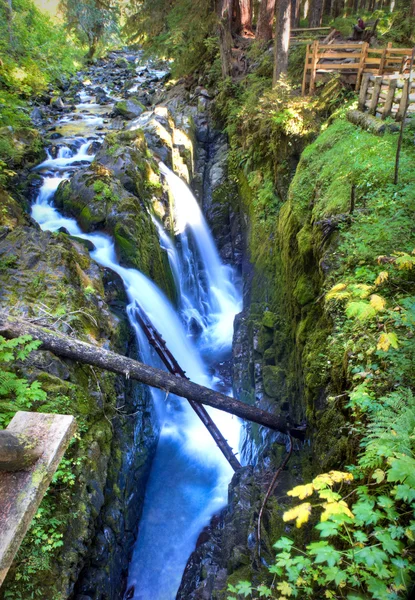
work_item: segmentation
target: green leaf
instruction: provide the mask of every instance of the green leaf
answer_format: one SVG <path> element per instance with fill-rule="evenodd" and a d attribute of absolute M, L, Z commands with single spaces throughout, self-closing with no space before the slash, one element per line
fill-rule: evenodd
<path fill-rule="evenodd" d="M 398 500 L 402 500 L 406 502 L 413 502 L 415 499 L 415 490 L 414 488 L 407 484 L 400 484 L 395 487 L 395 498 Z"/>
<path fill-rule="evenodd" d="M 383 532 L 377 532 L 376 535 L 377 539 L 382 543 L 382 548 L 391 555 L 395 554 L 400 553 L 403 546 L 401 543 L 391 537 L 390 533 L 385 531 Z"/>
<path fill-rule="evenodd" d="M 243 595 L 244 597 L 248 597 L 252 592 L 252 586 L 250 582 L 248 581 L 241 581 L 236 585 L 237 591 L 237 593 Z"/>
<path fill-rule="evenodd" d="M 320 531 L 320 537 L 328 537 L 333 536 L 338 534 L 338 532 L 340 525 L 339 523 L 336 523 L 331 520 L 329 520 L 322 522 L 318 523 L 315 527 Z"/>
<path fill-rule="evenodd" d="M 264 597 L 269 598 L 272 596 L 272 593 L 270 589 L 264 585 L 260 585 L 257 589 L 258 592 L 260 597 Z"/>
<path fill-rule="evenodd" d="M 294 542 L 288 538 L 284 537 L 281 537 L 273 546 L 274 548 L 287 551 L 290 552 Z"/>
<path fill-rule="evenodd" d="M 338 563 L 341 557 L 341 553 L 332 546 L 325 541 L 321 541 L 315 542 L 307 546 L 309 553 L 315 556 L 315 561 L 317 564 L 326 562 L 329 566 L 333 567 L 337 563 Z"/>
<path fill-rule="evenodd" d="M 391 467 L 387 474 L 387 481 L 394 482 L 406 483 L 415 489 L 415 460 L 411 457 L 405 454 L 400 454 L 395 458 L 390 458 L 388 461 Z"/>

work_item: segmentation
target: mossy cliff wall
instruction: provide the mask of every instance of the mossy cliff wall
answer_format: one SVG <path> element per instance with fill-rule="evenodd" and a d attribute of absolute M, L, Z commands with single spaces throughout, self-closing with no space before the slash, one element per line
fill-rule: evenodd
<path fill-rule="evenodd" d="M 274 557 L 273 543 L 284 533 L 296 540 L 300 548 L 311 533 L 306 527 L 300 530 L 282 521 L 282 515 L 289 505 L 288 490 L 317 474 L 352 463 L 358 450 L 358 440 L 347 425 L 349 416 L 344 399 L 353 382 L 353 365 L 358 359 L 343 327 L 340 306 L 326 301 L 325 294 L 333 285 L 351 279 L 362 285 L 373 283 L 381 266 L 376 262 L 379 255 L 390 255 L 399 250 L 411 253 L 414 243 L 411 219 L 415 206 L 415 179 L 410 167 L 414 152 L 405 147 L 401 160 L 400 185 L 392 185 L 397 136 L 377 137 L 338 117 L 303 151 L 286 193 L 271 205 L 263 202 L 251 172 L 234 164 L 230 155 L 226 188 L 232 187 L 231 204 L 239 197 L 240 220 L 243 224 L 249 261 L 244 261 L 245 309 L 236 319 L 234 346 L 234 378 L 235 396 L 267 410 L 288 415 L 294 422 L 307 424 L 306 444 L 296 444 L 287 469 L 279 475 L 277 487 L 262 518 L 261 556 L 270 565 Z M 259 509 L 272 476 L 285 454 L 283 437 L 248 424 L 243 450 L 247 462 L 256 465 L 254 470 L 234 479 L 230 489 L 231 504 L 220 517 L 220 525 L 213 520 L 189 562 L 182 584 L 183 598 L 226 598 L 226 584 L 248 579 L 257 584 L 267 580 L 267 571 L 258 557 L 257 526 Z M 238 507 L 244 518 L 232 516 L 234 497 L 245 498 Z M 235 522 L 241 523 L 242 534 L 235 531 Z M 355 205 L 350 205 L 353 185 Z M 278 158 L 284 163 L 285 154 Z"/>

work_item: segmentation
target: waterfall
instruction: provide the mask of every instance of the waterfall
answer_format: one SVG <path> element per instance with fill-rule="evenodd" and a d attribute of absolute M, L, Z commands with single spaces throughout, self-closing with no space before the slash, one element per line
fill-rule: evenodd
<path fill-rule="evenodd" d="M 234 316 L 242 310 L 241 296 L 234 283 L 235 275 L 232 267 L 222 264 L 212 236 L 202 212 L 192 192 L 185 182 L 160 162 L 160 171 L 166 178 L 174 203 L 174 210 L 175 230 L 180 239 L 181 252 L 179 260 L 183 266 L 180 271 L 182 276 L 181 287 L 186 298 L 191 300 L 191 307 L 199 316 L 199 320 L 204 324 L 201 343 L 203 350 L 218 352 L 230 350 L 232 342 Z"/>
<path fill-rule="evenodd" d="M 155 366 L 161 366 L 147 346 L 132 309 L 137 301 L 166 341 L 169 348 L 189 377 L 198 383 L 214 388 L 217 379 L 210 375 L 200 353 L 202 344 L 213 354 L 231 346 L 233 317 L 240 309 L 240 298 L 229 278 L 231 269 L 222 265 L 210 234 L 196 201 L 187 187 L 163 165 L 162 169 L 172 189 L 181 245 L 181 252 L 158 224 L 161 243 L 166 248 L 181 297 L 181 311 L 187 315 L 183 322 L 167 298 L 158 287 L 138 270 L 122 267 L 117 260 L 113 242 L 109 236 L 100 233 L 84 234 L 74 219 L 64 218 L 53 205 L 53 198 L 59 184 L 70 176 L 79 163 L 94 158 L 87 154 L 90 142 L 83 140 L 77 151 L 62 147 L 54 160 L 50 155 L 37 169 L 43 174 L 43 183 L 32 209 L 32 216 L 44 230 L 55 231 L 63 227 L 71 234 L 90 241 L 94 246 L 91 256 L 96 262 L 116 272 L 122 278 L 130 303 L 128 314 L 131 324 L 136 331 L 144 359 Z M 134 600 L 174 600 L 187 559 L 192 551 L 200 531 L 214 513 L 227 503 L 227 484 L 233 472 L 208 432 L 184 400 L 170 396 L 166 404 L 163 392 L 153 392 L 161 425 L 161 433 L 148 484 L 140 527 L 129 575 L 129 584 L 135 587 Z M 237 449 L 239 441 L 239 421 L 229 414 L 209 409 L 217 425 L 226 436 L 231 446 Z M 203 323 L 203 339 L 197 347 L 192 340 L 187 327 L 190 314 L 198 315 Z M 198 293 L 193 293 L 185 276 L 186 262 L 199 286 Z"/>

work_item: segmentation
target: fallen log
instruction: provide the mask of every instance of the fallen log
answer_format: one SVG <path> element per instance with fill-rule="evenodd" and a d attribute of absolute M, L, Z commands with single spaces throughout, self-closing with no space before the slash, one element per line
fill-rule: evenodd
<path fill-rule="evenodd" d="M 198 403 L 207 405 L 283 433 L 290 433 L 293 437 L 304 439 L 304 429 L 291 423 L 285 418 L 276 416 L 261 409 L 243 403 L 239 401 L 186 379 L 174 376 L 162 370 L 150 366 L 108 350 L 77 340 L 58 332 L 47 329 L 23 320 L 18 320 L 0 313 L 0 334 L 7 338 L 13 338 L 25 335 L 29 335 L 42 342 L 41 348 L 48 350 L 59 356 L 64 357 L 113 372 L 176 395 Z"/>
<path fill-rule="evenodd" d="M 346 114 L 347 119 L 352 123 L 359 126 L 364 129 L 376 135 L 381 135 L 387 131 L 394 132 L 398 131 L 399 126 L 394 123 L 386 123 L 383 121 L 370 114 L 362 112 L 358 110 L 349 110 Z"/>

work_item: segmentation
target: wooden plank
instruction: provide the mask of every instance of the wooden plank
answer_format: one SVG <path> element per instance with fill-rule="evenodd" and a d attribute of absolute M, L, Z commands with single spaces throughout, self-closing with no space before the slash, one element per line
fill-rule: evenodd
<path fill-rule="evenodd" d="M 332 48 L 333 49 L 341 49 L 345 50 L 349 49 L 354 50 L 361 50 L 364 45 L 365 44 L 331 44 L 329 45 L 319 44 L 320 51 L 326 48 L 328 49 Z"/>
<path fill-rule="evenodd" d="M 291 32 L 300 32 L 317 31 L 328 30 L 333 29 L 329 26 L 325 26 L 325 27 L 304 28 L 295 28 L 291 29 Z"/>
<path fill-rule="evenodd" d="M 379 97 L 381 86 L 382 78 L 380 75 L 378 78 L 377 76 L 375 83 L 370 104 L 369 111 L 370 114 L 375 115 Z"/>
<path fill-rule="evenodd" d="M 352 70 L 356 71 L 359 67 L 359 63 L 318 63 L 317 68 L 317 70 L 323 71 L 334 70 Z"/>
<path fill-rule="evenodd" d="M 397 86 L 397 80 L 396 79 L 390 81 L 388 91 L 383 109 L 381 117 L 383 119 L 387 118 L 391 113 L 394 97 Z"/>
<path fill-rule="evenodd" d="M 306 90 L 306 82 L 307 72 L 309 68 L 310 49 L 310 45 L 309 44 L 307 45 L 305 63 L 303 76 L 302 87 L 302 96 L 305 96 Z"/>
<path fill-rule="evenodd" d="M 363 77 L 359 95 L 359 101 L 358 106 L 359 110 L 363 111 L 365 104 L 366 97 L 370 79 L 370 74 L 365 74 Z"/>
<path fill-rule="evenodd" d="M 23 412 L 17 412 L 6 430 L 16 435 L 24 435 L 38 441 L 43 448 L 43 453 L 37 461 L 31 467 L 24 471 L 12 472 L 0 472 L 0 587 L 3 582 L 21 543 L 68 445 L 75 431 L 76 424 L 73 416 Z"/>
<path fill-rule="evenodd" d="M 360 60 L 360 53 L 348 53 L 334 52 L 324 51 L 323 53 L 319 53 L 319 57 L 322 58 L 343 58 Z"/>
<path fill-rule="evenodd" d="M 319 45 L 317 41 L 312 43 L 312 58 L 311 73 L 310 78 L 309 93 L 310 95 L 314 93 L 315 80 L 316 74 L 316 67 L 318 58 L 317 57 L 318 45 Z"/>
<path fill-rule="evenodd" d="M 398 121 L 402 120 L 403 117 L 405 113 L 407 99 L 409 82 L 406 80 L 403 87 L 402 94 L 399 105 L 399 108 L 396 115 L 396 120 Z"/>
<path fill-rule="evenodd" d="M 369 46 L 370 45 L 366 42 L 365 41 L 362 45 L 359 65 L 358 70 L 355 87 L 355 90 L 358 91 L 360 87 L 366 59 Z"/>

